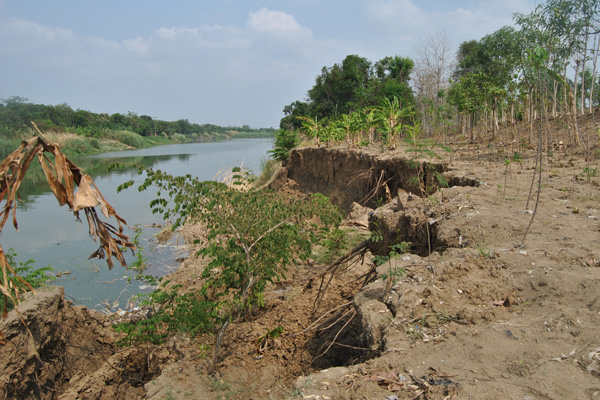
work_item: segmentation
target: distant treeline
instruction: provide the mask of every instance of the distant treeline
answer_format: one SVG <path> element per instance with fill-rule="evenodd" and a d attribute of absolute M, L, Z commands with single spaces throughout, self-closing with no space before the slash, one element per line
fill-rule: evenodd
<path fill-rule="evenodd" d="M 133 112 L 109 114 L 105 113 L 96 113 L 80 109 L 74 110 L 67 104 L 51 105 L 36 104 L 28 103 L 28 99 L 16 96 L 0 100 L 0 136 L 6 138 L 14 138 L 23 127 L 30 127 L 33 120 L 42 131 L 54 130 L 73 133 L 89 137 L 103 137 L 107 131 L 128 131 L 136 133 L 142 136 L 173 135 L 179 134 L 198 141 L 205 141 L 235 137 L 261 137 L 274 135 L 275 130 L 270 128 L 263 128 L 255 129 L 245 125 L 241 127 L 223 127 L 211 124 L 202 124 L 192 123 L 185 119 L 180 119 L 176 121 L 166 121 L 155 119 L 147 115 L 139 115 Z"/>

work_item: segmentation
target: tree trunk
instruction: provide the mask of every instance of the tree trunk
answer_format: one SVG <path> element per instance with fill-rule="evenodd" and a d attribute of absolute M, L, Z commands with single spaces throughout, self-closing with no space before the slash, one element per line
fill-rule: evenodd
<path fill-rule="evenodd" d="M 581 84 L 582 88 L 581 89 L 581 115 L 585 114 L 585 72 L 587 57 L 588 42 L 589 34 L 589 25 L 588 25 L 585 32 L 584 36 L 585 38 L 584 42 L 585 42 L 583 53 L 583 60 L 582 67 L 581 72 L 582 70 Z"/>
<path fill-rule="evenodd" d="M 564 105 L 564 109 L 567 113 L 568 114 L 564 117 L 568 116 L 569 111 L 568 111 L 570 106 L 568 92 L 568 88 L 566 85 L 562 85 L 564 86 L 564 95 L 563 93 L 564 99 L 563 98 Z M 565 62 L 565 65 L 563 73 L 563 78 L 564 82 L 568 82 L 567 69 L 567 65 Z"/>
<path fill-rule="evenodd" d="M 555 79 L 553 82 L 553 96 L 552 113 L 552 117 L 555 118 L 556 118 L 556 107 L 557 103 L 558 87 L 558 81 L 557 83 Z"/>
<path fill-rule="evenodd" d="M 576 62 L 575 70 L 575 74 L 573 82 L 573 94 L 572 105 L 574 117 L 576 118 L 578 113 L 577 106 L 577 100 L 578 96 L 577 89 L 579 70 L 580 65 L 580 61 L 578 59 Z"/>
<path fill-rule="evenodd" d="M 597 34 L 594 37 L 594 44 L 593 48 L 595 48 L 594 55 L 592 59 L 593 66 L 592 75 L 592 82 L 589 97 L 589 113 L 593 113 L 593 98 L 596 79 L 597 64 L 598 58 L 598 54 L 600 50 L 600 38 Z"/>

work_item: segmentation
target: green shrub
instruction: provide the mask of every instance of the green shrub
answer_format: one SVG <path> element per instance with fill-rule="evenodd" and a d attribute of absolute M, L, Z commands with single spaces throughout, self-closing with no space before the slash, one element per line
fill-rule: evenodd
<path fill-rule="evenodd" d="M 272 158 L 278 161 L 283 162 L 289 158 L 290 151 L 300 143 L 300 139 L 298 135 L 295 131 L 291 131 L 283 129 L 279 129 L 276 134 L 273 150 L 268 152 Z"/>
<path fill-rule="evenodd" d="M 184 142 L 188 141 L 188 139 L 185 135 L 177 133 L 175 133 L 170 137 L 174 140 L 181 141 L 179 142 Z"/>
<path fill-rule="evenodd" d="M 31 285 L 34 289 L 42 286 L 55 280 L 56 278 L 48 274 L 54 270 L 49 266 L 36 269 L 33 264 L 36 262 L 32 259 L 30 259 L 24 262 L 17 262 L 16 258 L 17 254 L 13 249 L 9 249 L 5 254 L 8 262 L 15 271 L 17 275 Z M 9 282 L 5 282 L 4 277 L 0 274 L 0 284 L 11 289 L 12 293 L 16 298 L 18 294 L 29 291 L 28 287 L 17 279 L 14 275 L 9 275 L 7 278 Z M 0 310 L 4 309 L 5 305 L 5 296 L 0 296 Z M 9 299 L 6 305 L 9 310 L 15 307 Z"/>
<path fill-rule="evenodd" d="M 323 246 L 337 251 L 341 241 L 338 233 L 330 234 L 331 230 L 337 229 L 342 218 L 338 208 L 330 203 L 324 195 L 314 195 L 311 201 L 290 200 L 275 191 L 251 188 L 245 191 L 237 190 L 238 185 L 248 188 L 248 174 L 238 168 L 233 168 L 233 187 L 214 181 L 201 181 L 188 175 L 184 177 L 174 177 L 160 171 L 146 170 L 147 177 L 138 190 L 145 190 L 151 186 L 158 187 L 158 197 L 150 203 L 153 212 L 161 214 L 165 220 L 173 220 L 173 230 L 183 223 L 202 221 L 208 229 L 198 254 L 208 260 L 202 275 L 203 283 L 198 291 L 186 294 L 179 294 L 176 287 L 168 289 L 162 288 L 151 295 L 150 304 L 160 309 L 152 319 L 136 327 L 130 324 L 118 328 L 128 334 L 125 343 L 146 340 L 157 342 L 164 340 L 169 332 L 176 330 L 194 334 L 209 331 L 220 324 L 224 330 L 230 322 L 247 315 L 257 308 L 264 306 L 263 293 L 268 284 L 284 279 L 288 266 L 300 259 L 307 259 L 312 253 L 312 246 L 325 238 L 333 241 Z M 121 186 L 131 187 L 131 181 Z"/>
<path fill-rule="evenodd" d="M 143 148 L 147 146 L 142 136 L 130 131 L 120 130 L 122 131 L 112 131 L 109 136 L 118 141 L 132 147 L 137 148 Z"/>
<path fill-rule="evenodd" d="M 20 141 L 18 140 L 1 138 L 0 141 L 0 156 L 2 160 L 3 160 L 16 149 L 19 147 Z"/>
<path fill-rule="evenodd" d="M 62 149 L 65 154 L 69 156 L 76 156 L 85 154 L 89 152 L 89 143 L 87 140 L 80 138 L 75 138 L 66 141 L 63 145 Z"/>

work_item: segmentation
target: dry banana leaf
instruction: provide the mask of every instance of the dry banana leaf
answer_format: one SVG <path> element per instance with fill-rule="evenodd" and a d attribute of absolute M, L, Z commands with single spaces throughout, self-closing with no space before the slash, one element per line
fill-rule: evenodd
<path fill-rule="evenodd" d="M 114 265 L 112 258 L 116 257 L 123 267 L 127 265 L 123 253 L 127 248 L 133 251 L 137 248 L 123 232 L 126 222 L 105 199 L 89 175 L 85 174 L 61 152 L 59 146 L 48 141 L 36 126 L 32 123 L 40 136 L 22 142 L 18 148 L 0 163 L 0 230 L 0 234 L 12 212 L 13 226 L 18 230 L 16 214 L 19 188 L 33 159 L 37 156 L 38 160 L 41 165 L 47 181 L 60 206 L 67 205 L 79 221 L 79 211 L 84 210 L 89 226 L 89 235 L 95 241 L 99 241 L 100 246 L 90 257 L 105 259 L 110 270 Z M 0 293 L 17 305 L 19 293 L 11 282 L 10 276 L 14 277 L 32 291 L 32 287 L 17 275 L 6 259 L 5 253 L 0 245 Z M 96 212 L 95 206 L 100 206 L 102 214 L 107 218 L 115 217 L 118 228 L 101 220 Z M 7 301 L 2 315 L 5 317 Z"/>

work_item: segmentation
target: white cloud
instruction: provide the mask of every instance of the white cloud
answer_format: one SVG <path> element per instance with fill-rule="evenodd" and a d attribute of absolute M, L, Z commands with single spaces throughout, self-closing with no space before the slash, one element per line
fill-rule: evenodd
<path fill-rule="evenodd" d="M 35 37 L 40 40 L 48 42 L 56 42 L 73 39 L 75 35 L 71 30 L 67 29 L 46 27 L 33 22 L 18 18 L 13 18 L 7 22 L 9 23 L 2 24 L 2 31 L 10 35 L 13 35 L 21 37 Z"/>
<path fill-rule="evenodd" d="M 398 29 L 405 30 L 417 26 L 423 25 L 427 21 L 427 16 L 425 12 L 409 0 L 376 0 L 369 3 L 366 8 L 368 17 L 378 24 L 382 24 L 384 28 Z"/>
<path fill-rule="evenodd" d="M 175 28 L 161 28 L 156 31 L 156 34 L 159 38 L 174 41 L 177 35 L 177 29 Z"/>
<path fill-rule="evenodd" d="M 297 22 L 293 16 L 280 11 L 272 11 L 262 7 L 259 11 L 250 13 L 247 23 L 248 28 L 253 31 L 275 35 L 282 35 L 288 38 L 312 38 L 312 32 L 308 29 L 303 27 Z"/>
<path fill-rule="evenodd" d="M 147 39 L 139 37 L 133 39 L 123 40 L 123 44 L 127 50 L 137 53 L 141 55 L 144 55 L 148 53 L 150 47 Z"/>

